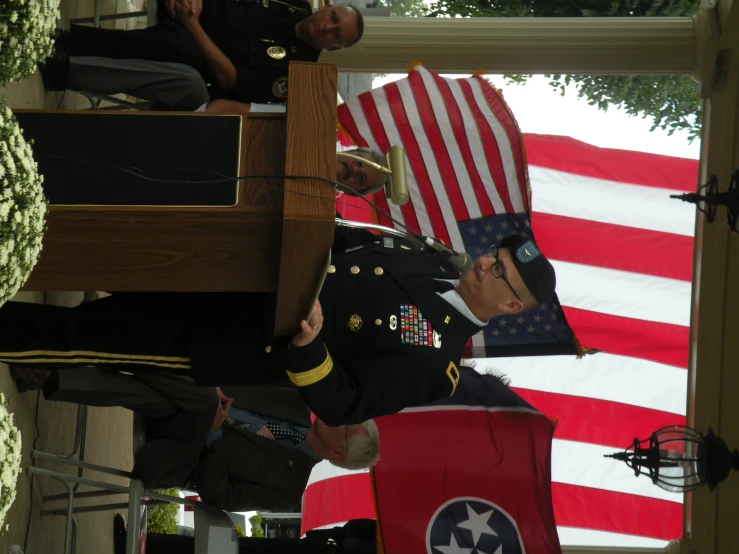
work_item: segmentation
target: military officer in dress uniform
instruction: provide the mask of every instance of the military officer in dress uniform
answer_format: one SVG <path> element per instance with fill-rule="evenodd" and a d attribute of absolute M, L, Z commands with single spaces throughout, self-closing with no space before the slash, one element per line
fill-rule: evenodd
<path fill-rule="evenodd" d="M 475 261 L 472 269 L 459 275 L 448 261 L 401 240 L 337 228 L 335 253 L 318 303 L 307 320 L 301 322 L 301 332 L 288 343 L 273 336 L 274 296 L 263 294 L 221 293 L 121 293 L 74 308 L 69 308 L 9 302 L 0 309 L 0 361 L 11 363 L 16 378 L 24 379 L 24 368 L 60 369 L 82 365 L 103 365 L 133 372 L 159 370 L 188 372 L 198 384 L 212 386 L 287 381 L 295 385 L 312 411 L 329 425 L 352 424 L 454 394 L 459 378 L 458 366 L 467 340 L 495 316 L 519 313 L 551 298 L 555 285 L 554 269 L 530 239 L 519 235 L 510 236 Z"/>
<path fill-rule="evenodd" d="M 180 97 L 177 88 L 190 81 L 199 73 L 210 86 L 210 97 L 245 102 L 284 102 L 287 95 L 288 65 L 290 61 L 316 61 L 322 50 L 335 50 L 355 44 L 363 34 L 363 17 L 353 5 L 325 6 L 313 13 L 308 0 L 168 0 L 167 6 L 160 0 L 158 24 L 152 27 L 131 31 L 113 30 L 73 25 L 71 31 L 58 31 L 57 51 L 53 59 L 40 66 L 47 90 L 75 89 L 95 93 L 126 92 L 161 104 L 163 108 L 193 110 L 201 106 L 189 95 Z M 197 73 L 182 73 L 183 65 L 194 69 Z"/>

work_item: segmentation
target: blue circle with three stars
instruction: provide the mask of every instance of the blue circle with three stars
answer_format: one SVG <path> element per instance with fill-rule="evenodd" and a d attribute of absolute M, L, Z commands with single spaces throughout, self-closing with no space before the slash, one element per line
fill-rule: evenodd
<path fill-rule="evenodd" d="M 492 502 L 480 498 L 468 497 L 459 497 L 448 501 L 441 505 L 429 522 L 426 535 L 427 550 L 428 554 L 526 554 L 516 522 L 507 512 Z"/>

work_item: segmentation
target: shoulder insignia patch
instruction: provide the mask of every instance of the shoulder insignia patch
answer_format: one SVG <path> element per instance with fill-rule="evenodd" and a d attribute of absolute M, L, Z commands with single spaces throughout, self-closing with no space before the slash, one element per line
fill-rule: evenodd
<path fill-rule="evenodd" d="M 277 98 L 286 98 L 288 90 L 288 80 L 286 76 L 282 76 L 275 80 L 272 86 L 272 94 Z"/>
<path fill-rule="evenodd" d="M 528 263 L 532 261 L 541 255 L 540 251 L 534 243 L 530 239 L 522 245 L 517 248 L 516 253 L 517 258 L 520 262 L 524 263 Z"/>

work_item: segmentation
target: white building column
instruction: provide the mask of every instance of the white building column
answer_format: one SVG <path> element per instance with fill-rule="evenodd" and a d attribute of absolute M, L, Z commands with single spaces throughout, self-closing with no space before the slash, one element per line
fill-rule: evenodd
<path fill-rule="evenodd" d="M 692 17 L 664 18 L 401 18 L 366 17 L 364 38 L 355 46 L 340 51 L 323 53 L 320 62 L 337 63 L 340 71 L 376 73 L 404 72 L 411 60 L 418 60 L 428 69 L 446 73 L 469 73 L 481 69 L 488 73 L 529 74 L 544 73 L 597 74 L 691 74 L 696 66 L 695 22 Z"/>

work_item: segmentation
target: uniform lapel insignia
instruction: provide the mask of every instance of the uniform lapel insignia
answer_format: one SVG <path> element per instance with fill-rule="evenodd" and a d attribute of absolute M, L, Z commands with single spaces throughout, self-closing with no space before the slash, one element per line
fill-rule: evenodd
<path fill-rule="evenodd" d="M 354 332 L 358 332 L 362 328 L 363 324 L 363 320 L 360 315 L 356 314 L 352 314 L 347 321 L 347 327 L 350 331 Z"/>
<path fill-rule="evenodd" d="M 403 304 L 400 307 L 401 339 L 401 343 L 420 346 L 432 346 L 441 347 L 441 335 L 432 328 L 431 324 L 418 309 L 415 305 Z"/>
<path fill-rule="evenodd" d="M 297 46 L 293 45 L 291 48 L 291 52 L 293 53 L 297 53 L 298 49 Z"/>
<path fill-rule="evenodd" d="M 444 320 L 445 325 L 446 324 L 449 324 L 451 320 L 451 317 L 447 315 Z"/>

